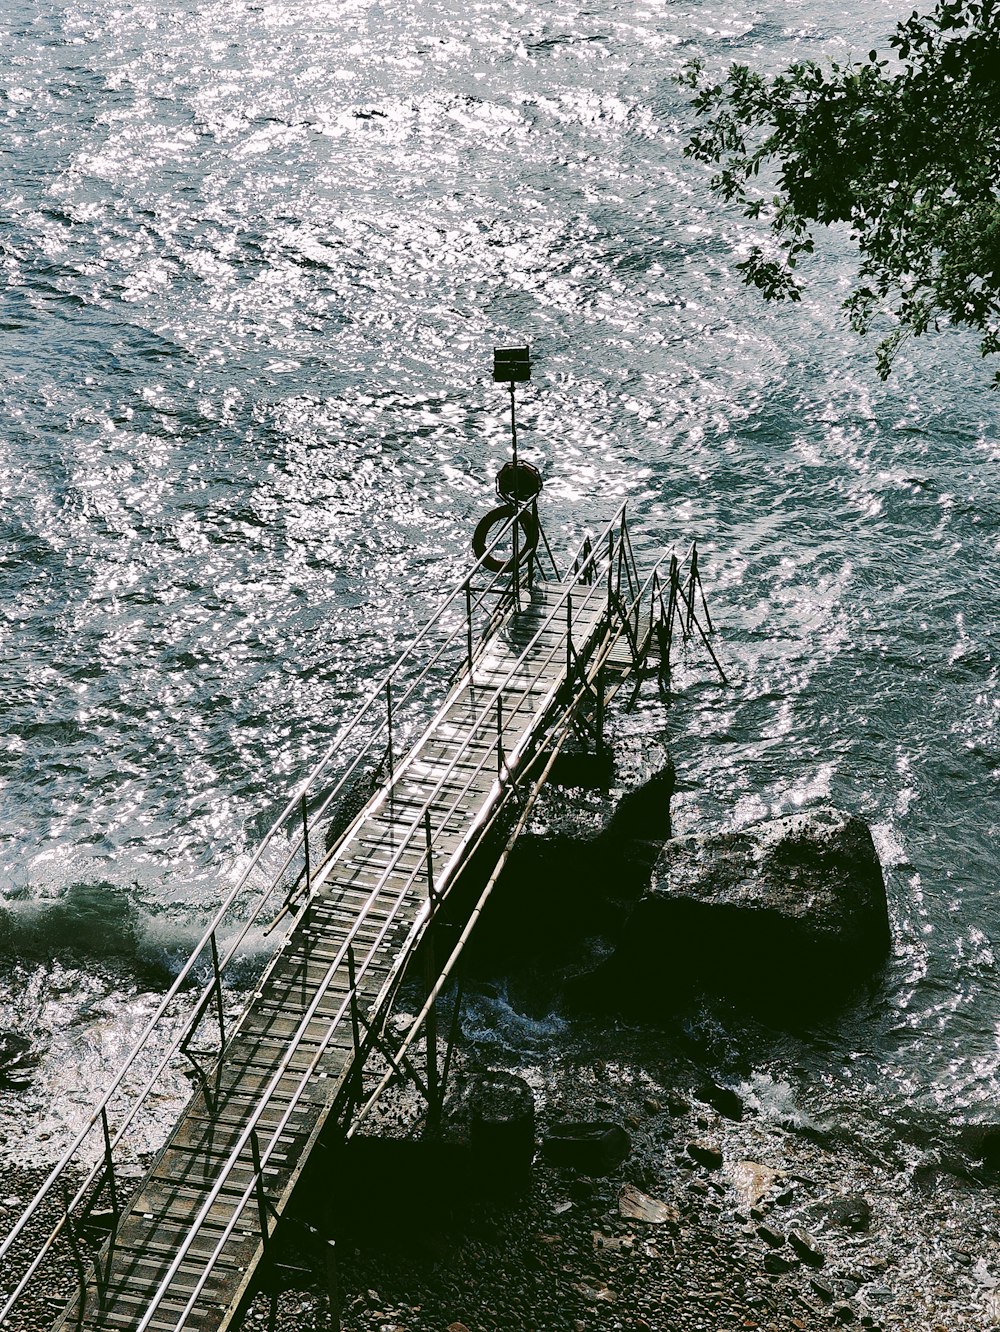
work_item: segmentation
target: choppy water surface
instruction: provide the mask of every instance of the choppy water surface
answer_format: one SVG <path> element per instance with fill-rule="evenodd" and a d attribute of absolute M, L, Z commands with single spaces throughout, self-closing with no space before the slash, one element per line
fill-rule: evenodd
<path fill-rule="evenodd" d="M 10 1148 L 22 1152 L 90 1096 L 148 1009 L 149 968 L 169 963 L 290 787 L 454 577 L 506 446 L 504 398 L 487 380 L 493 344 L 530 342 L 536 376 L 523 401 L 523 452 L 546 471 L 546 524 L 557 545 L 628 497 L 641 551 L 696 537 L 734 685 L 726 691 L 694 673 L 668 722 L 683 783 L 678 830 L 711 830 L 828 798 L 869 818 L 887 866 L 897 949 L 882 997 L 804 1054 L 807 1084 L 827 1101 L 971 1112 L 996 1098 L 1000 1001 L 995 963 L 997 850 L 998 408 L 972 342 L 942 333 L 882 385 L 836 311 L 852 270 L 844 238 L 831 236 L 800 308 L 764 309 L 733 269 L 752 233 L 710 200 L 702 173 L 680 159 L 687 110 L 672 78 L 690 55 L 776 68 L 797 56 L 866 54 L 910 5 L 789 3 L 742 9 L 715 3 L 353 3 L 207 2 L 49 5 L 10 0 L 0 21 L 2 344 L 0 857 L 8 970 L 0 1027 L 29 1032 L 39 1062 L 27 1087 L 0 1089 Z M 84 958 L 45 961 L 70 936 Z M 659 732 L 665 716 L 650 699 L 641 724 Z"/>

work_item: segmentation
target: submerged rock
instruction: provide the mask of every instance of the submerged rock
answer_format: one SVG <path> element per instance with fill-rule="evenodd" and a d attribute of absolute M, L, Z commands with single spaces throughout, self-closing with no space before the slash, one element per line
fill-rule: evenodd
<path fill-rule="evenodd" d="M 706 837 L 688 836 L 667 843 L 656 862 L 650 883 L 628 920 L 613 956 L 575 986 L 579 998 L 647 1004 L 674 1001 L 698 989 L 730 995 L 774 1020 L 795 1022 L 803 1013 L 841 1002 L 882 964 L 890 947 L 888 912 L 881 868 L 868 828 L 861 819 L 828 807 L 807 813 L 765 821 L 732 833 Z"/>

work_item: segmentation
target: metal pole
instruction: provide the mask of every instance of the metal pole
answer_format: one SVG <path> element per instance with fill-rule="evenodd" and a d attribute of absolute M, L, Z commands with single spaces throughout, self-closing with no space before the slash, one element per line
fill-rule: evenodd
<path fill-rule="evenodd" d="M 309 839 L 307 794 L 303 792 L 301 799 L 301 812 L 303 828 L 303 838 L 305 861 L 305 885 L 307 895 L 311 893 L 311 873 Z M 213 936 L 213 950 L 214 948 L 214 934 Z"/>
<path fill-rule="evenodd" d="M 394 775 L 393 730 L 393 720 L 391 686 L 391 681 L 387 680 L 385 684 L 387 712 L 388 752 L 388 767 L 390 780 Z"/>
<path fill-rule="evenodd" d="M 566 605 L 566 668 L 567 680 L 571 679 L 572 671 L 572 596 L 568 593 Z"/>
<path fill-rule="evenodd" d="M 105 1166 L 107 1174 L 112 1210 L 114 1214 L 116 1223 L 120 1211 L 117 1194 L 110 1133 L 106 1107 L 102 1107 L 101 1114 L 105 1151 Z"/>
<path fill-rule="evenodd" d="M 512 461 L 516 469 L 518 462 L 516 424 L 515 411 L 515 382 L 512 380 L 509 385 L 511 404 L 512 457 Z"/>
<path fill-rule="evenodd" d="M 598 668 L 595 684 L 597 692 L 596 709 L 596 750 L 598 757 L 602 757 L 605 751 L 604 730 L 605 708 L 604 671 L 603 665 Z"/>
<path fill-rule="evenodd" d="M 348 973 L 351 1002 L 351 1016 L 354 1051 L 354 1092 L 355 1100 L 359 1102 L 363 1090 L 362 1077 L 362 1068 L 360 1058 L 360 1031 L 358 1005 L 357 1000 L 355 958 L 353 945 L 349 945 L 347 955 Z"/>
<path fill-rule="evenodd" d="M 210 942 L 212 957 L 218 1022 L 220 1037 L 220 1058 L 226 1042 L 225 1020 L 223 1006 L 221 971 L 215 931 L 210 936 Z M 308 852 L 307 854 L 307 882 L 308 880 Z"/>
<path fill-rule="evenodd" d="M 608 536 L 608 577 L 607 600 L 607 610 L 608 624 L 610 628 L 612 618 L 613 596 L 613 576 L 614 548 L 613 531 L 609 531 Z"/>
<path fill-rule="evenodd" d="M 468 669 L 470 677 L 470 685 L 473 666 L 473 642 L 471 586 L 467 579 L 465 586 L 466 610 L 466 628 Z"/>
<path fill-rule="evenodd" d="M 80 1288 L 79 1299 L 76 1315 L 76 1326 L 78 1330 L 82 1327 L 83 1320 L 86 1308 L 86 1299 L 87 1293 L 85 1269 L 73 1220 L 70 1210 L 68 1193 L 65 1184 L 62 1185 L 65 1229 Z M 103 1308 L 103 1297 L 100 1302 Z"/>
<path fill-rule="evenodd" d="M 668 643 L 672 641 L 673 624 L 678 612 L 678 597 L 679 575 L 677 557 L 671 554 L 670 569 L 670 588 L 668 597 L 667 622 Z"/>
<path fill-rule="evenodd" d="M 428 1112 L 427 1123 L 429 1131 L 436 1133 L 440 1124 L 441 1109 L 439 1091 L 437 1053 L 437 1029 L 436 1002 L 431 1002 L 427 1015 L 425 1026 L 426 1060 L 426 1077 L 428 1096 Z M 433 924 L 429 924 L 425 944 L 425 983 L 427 995 L 432 994 L 436 979 L 435 968 L 435 955 L 433 935 Z"/>
<path fill-rule="evenodd" d="M 690 635 L 694 618 L 694 601 L 697 576 L 697 550 L 693 546 L 691 557 L 689 577 L 686 633 Z"/>
<path fill-rule="evenodd" d="M 460 978 L 457 984 L 448 1042 L 441 1077 L 440 1093 L 442 1104 L 446 1093 L 448 1079 L 453 1052 L 459 1032 L 460 1015 L 464 989 L 463 982 Z"/>
<path fill-rule="evenodd" d="M 259 1140 L 256 1128 L 252 1128 L 250 1135 L 250 1140 L 253 1168 L 256 1179 L 256 1193 L 260 1228 L 263 1248 L 266 1254 L 269 1246 L 269 1238 L 267 1222 L 267 1206 L 263 1188 L 263 1175 L 260 1154 Z"/>
<path fill-rule="evenodd" d="M 503 746 L 503 704 L 502 693 L 497 696 L 497 703 L 496 707 L 497 715 L 497 773 L 498 781 L 502 781 L 502 771 L 504 759 Z"/>
<path fill-rule="evenodd" d="M 513 505 L 515 515 L 513 525 L 512 593 L 515 611 L 519 612 L 521 608 L 520 603 L 519 540 L 520 513 L 518 505 L 515 475 L 515 497 Z"/>
<path fill-rule="evenodd" d="M 710 633 L 714 632 L 714 628 L 705 595 L 704 590 L 697 563 L 697 548 L 694 547 L 693 557 L 698 587 L 702 604 L 706 619 L 707 628 Z"/>
<path fill-rule="evenodd" d="M 528 555 L 526 585 L 529 590 L 533 587 L 536 560 L 537 540 L 540 529 L 537 505 L 537 499 L 532 501 L 531 509 L 532 521 L 536 539 L 535 545 L 530 548 Z"/>
<path fill-rule="evenodd" d="M 431 824 L 430 810 L 426 809 L 424 818 L 428 891 L 428 899 L 433 910 L 435 902 L 433 871 L 433 858 Z"/>

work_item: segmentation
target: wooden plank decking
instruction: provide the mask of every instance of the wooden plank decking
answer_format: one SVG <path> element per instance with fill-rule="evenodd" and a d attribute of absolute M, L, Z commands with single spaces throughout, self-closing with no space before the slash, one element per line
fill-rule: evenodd
<path fill-rule="evenodd" d="M 254 1276 L 269 1235 L 343 1086 L 356 1070 L 355 1024 L 363 1047 L 368 1027 L 384 1009 L 427 924 L 430 892 L 446 893 L 474 837 L 496 814 L 511 784 L 542 738 L 570 675 L 564 584 L 538 584 L 519 615 L 510 614 L 451 692 L 432 723 L 405 756 L 397 756 L 392 779 L 379 790 L 327 860 L 313 870 L 311 896 L 233 1033 L 209 1085 L 194 1095 L 120 1220 L 110 1256 L 103 1296 L 92 1273 L 84 1292 L 56 1322 L 60 1332 L 69 1328 L 217 1332 L 229 1327 Z M 574 652 L 584 658 L 607 628 L 605 588 L 573 584 L 569 627 Z M 354 980 L 357 1008 L 349 1001 Z"/>

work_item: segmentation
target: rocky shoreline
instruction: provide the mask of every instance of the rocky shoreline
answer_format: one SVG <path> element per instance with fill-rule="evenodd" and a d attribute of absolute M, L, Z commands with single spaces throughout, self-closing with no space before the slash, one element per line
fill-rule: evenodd
<path fill-rule="evenodd" d="M 566 1018 L 561 1035 L 536 1057 L 511 1043 L 459 1042 L 443 1142 L 406 1150 L 425 1162 L 420 1182 L 391 1170 L 351 1185 L 363 1195 L 349 1223 L 332 1221 L 325 1199 L 346 1187 L 332 1154 L 320 1152 L 279 1233 L 270 1289 L 255 1295 L 242 1326 L 299 1332 L 330 1328 L 331 1257 L 334 1253 L 342 1332 L 808 1332 L 835 1326 L 891 1332 L 980 1332 L 1000 1326 L 1000 1133 L 978 1160 L 974 1141 L 911 1133 L 861 1108 L 852 1123 L 830 1123 L 820 1109 L 809 1112 L 771 1070 L 774 1060 L 740 1058 L 741 1075 L 711 1073 L 653 1021 L 627 1022 L 613 1015 L 622 980 L 649 951 L 642 973 L 655 986 L 667 973 L 662 948 L 701 958 L 689 986 L 732 978 L 741 950 L 749 955 L 738 996 L 745 1002 L 790 951 L 840 967 L 866 930 L 875 942 L 852 984 L 871 974 L 887 947 L 884 885 L 867 830 L 832 810 L 777 828 L 667 844 L 673 772 L 668 761 L 618 803 L 605 794 L 551 792 L 507 879 L 478 953 L 483 976 L 544 974 L 541 1003 L 558 995 L 581 958 L 582 941 L 609 928 L 617 950 L 602 982 L 603 1015 Z M 467 1180 L 471 1090 L 489 1060 L 531 1085 L 538 1150 L 527 1187 L 514 1200 L 488 1196 Z M 11 1332 L 36 1332 L 50 1324 L 75 1287 L 75 1260 L 63 1244 L 33 1282 L 33 1301 L 6 1324 Z M 604 1124 L 620 1150 L 602 1167 L 575 1168 L 545 1144 L 570 1123 Z M 411 1140 L 421 1107 L 403 1090 L 385 1096 L 372 1131 L 401 1145 Z M 7 1231 L 44 1178 L 43 1168 L 7 1167 L 0 1197 L 0 1236 Z M 625 924 L 651 872 L 650 920 L 630 940 Z M 520 927 L 519 895 L 549 905 L 529 936 Z M 726 967 L 715 956 L 725 928 L 735 940 Z M 51 1214 L 28 1231 L 36 1248 Z M 676 863 L 691 859 L 678 891 Z M 575 855 L 577 874 L 565 874 L 565 857 Z M 763 944 L 778 951 L 762 969 Z M 81 1234 L 83 1248 L 101 1237 Z"/>
<path fill-rule="evenodd" d="M 536 1156 L 528 1192 L 509 1204 L 479 1199 L 445 1217 L 441 1204 L 391 1191 L 377 1201 L 391 1224 L 392 1244 L 346 1232 L 337 1245 L 343 1332 L 739 1332 L 791 1332 L 839 1326 L 917 1332 L 974 1332 L 1000 1325 L 1000 1209 L 995 1180 L 970 1161 L 961 1166 L 886 1134 L 861 1137 L 783 1117 L 772 1086 L 679 1085 L 675 1071 L 650 1060 L 647 1035 L 632 1029 L 608 1034 L 606 1057 L 594 1057 L 595 1039 L 534 1068 L 521 1068 L 535 1089 L 539 1138 L 566 1120 L 606 1120 L 624 1127 L 632 1145 L 624 1161 L 605 1175 L 591 1176 Z M 330 1327 L 327 1266 L 307 1205 L 283 1232 L 273 1327 L 279 1332 L 312 1332 Z M 37 1281 L 37 1298 L 11 1332 L 44 1328 L 72 1287 L 72 1265 L 65 1254 Z M 7 1169 L 0 1226 L 5 1229 L 41 1179 L 41 1170 Z M 272 1315 L 270 1294 L 260 1293 L 246 1312 L 245 1328 L 266 1328 Z M 476 1053 L 467 1048 L 456 1085 L 467 1085 Z M 461 1133 L 461 1105 L 451 1127 Z"/>
<path fill-rule="evenodd" d="M 941 1163 L 940 1154 L 873 1131 L 863 1136 L 785 1118 L 768 1082 L 761 1091 L 678 1083 L 675 1070 L 650 1060 L 648 1034 L 632 1029 L 607 1034 L 605 1057 L 593 1057 L 595 1040 L 534 1068 L 520 1068 L 535 1089 L 539 1138 L 565 1120 L 602 1120 L 621 1124 L 632 1142 L 626 1160 L 605 1176 L 589 1176 L 536 1155 L 529 1192 L 510 1206 L 477 1203 L 449 1226 L 421 1225 L 421 1209 L 399 1199 L 385 1199 L 386 1210 L 403 1207 L 415 1217 L 410 1241 L 390 1249 L 342 1238 L 339 1264 L 344 1332 L 652 1332 L 810 1332 L 830 1326 L 902 1332 L 977 1332 L 1000 1325 L 1000 1202 L 995 1181 L 972 1161 Z M 278 1296 L 278 1332 L 312 1332 L 329 1326 L 324 1275 L 314 1267 L 312 1279 Z M 260 1295 L 248 1313 L 247 1327 L 267 1327 L 268 1300 Z"/>

